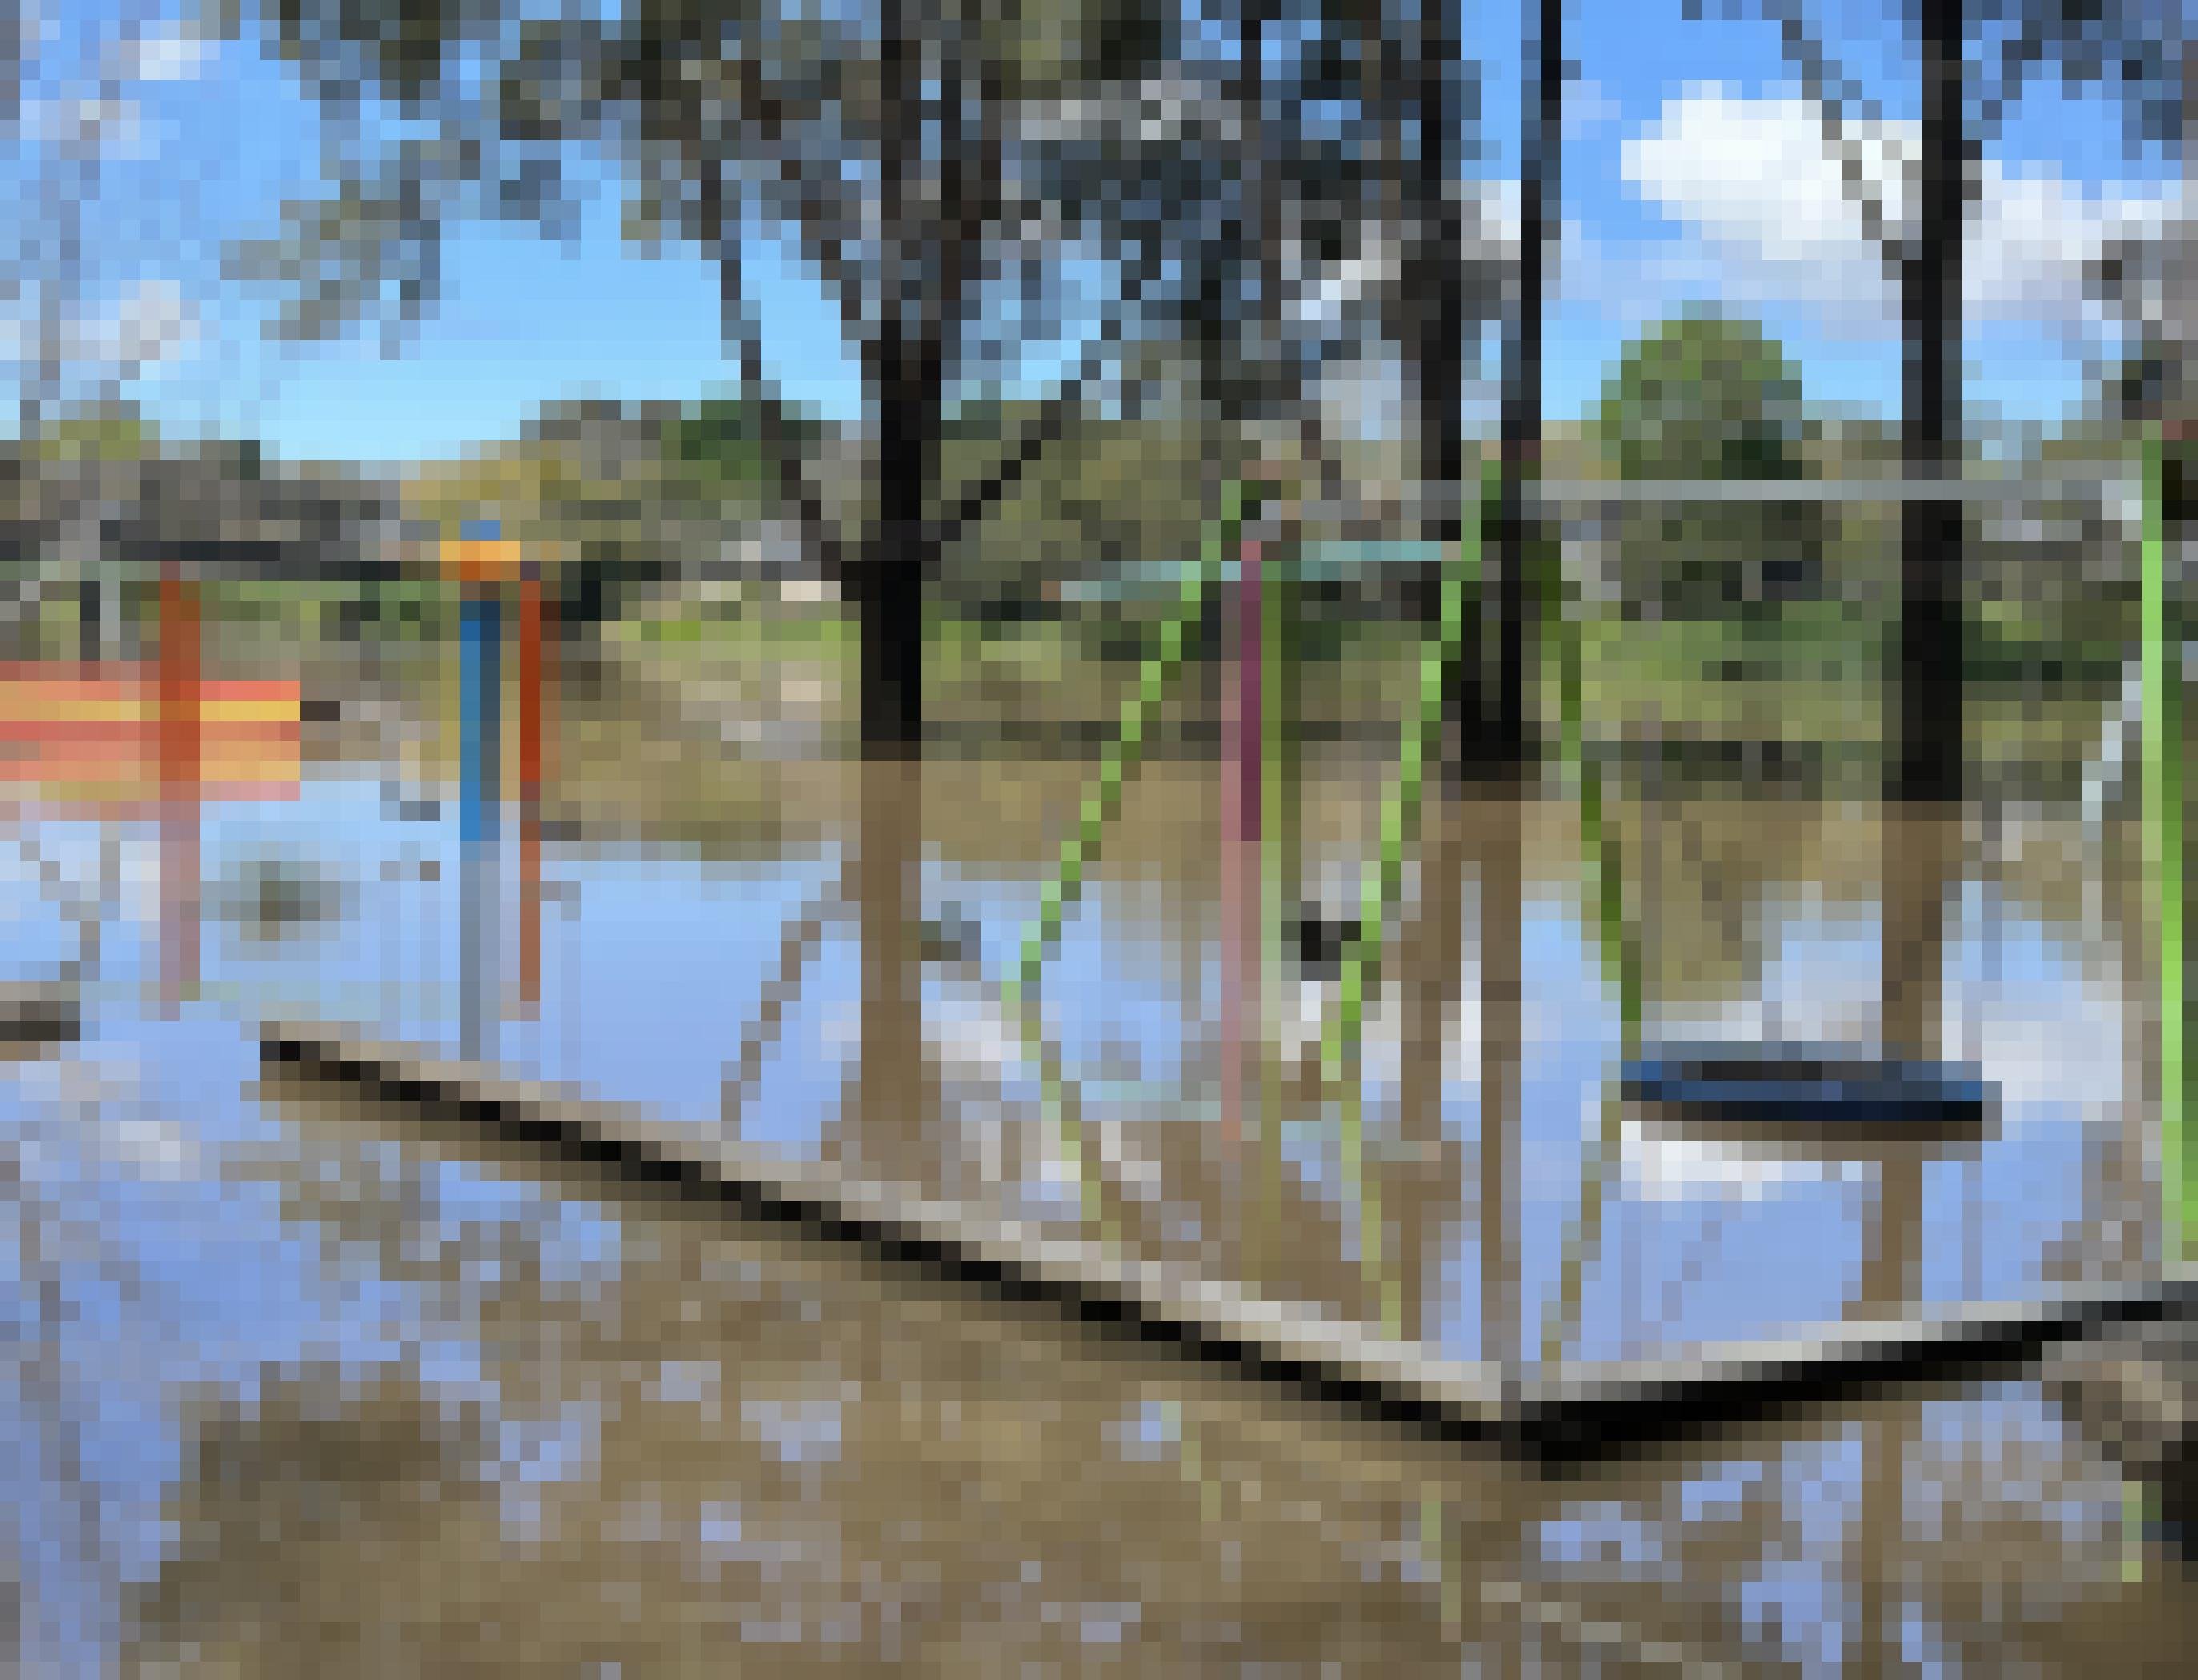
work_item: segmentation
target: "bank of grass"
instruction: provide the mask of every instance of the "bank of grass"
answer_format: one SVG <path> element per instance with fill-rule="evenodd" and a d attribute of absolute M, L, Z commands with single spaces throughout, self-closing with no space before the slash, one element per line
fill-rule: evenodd
<path fill-rule="evenodd" d="M 607 639 L 640 646 L 670 649 L 689 648 L 702 655 L 730 659 L 837 656 L 853 648 L 858 634 L 849 617 L 837 610 L 792 612 L 776 609 L 732 615 L 689 613 L 678 616 L 614 619 L 604 628 Z"/>
<path fill-rule="evenodd" d="M 1578 621 L 1588 737 L 1610 742 L 1648 730 L 1701 741 L 1775 741 L 1851 759 L 1873 752 L 1882 737 L 1886 624 L 1836 602 L 1795 604 L 1760 619 L 1636 621 L 1608 613 Z M 948 727 L 1019 737 L 1053 730 L 1086 740 L 1111 726 L 1134 682 L 1148 625 L 1096 612 L 1003 622 L 935 609 L 928 624 L 928 710 Z M 2116 697 L 2124 647 L 2113 638 L 2111 614 L 2081 636 L 2009 608 L 1981 612 L 1973 636 L 1968 705 L 1972 751 L 1987 764 L 2027 761 L 2067 768 L 2093 752 Z M 779 666 L 834 685 L 858 678 L 859 639 L 853 617 L 836 602 L 753 602 L 610 619 L 599 635 L 674 682 Z M 203 607 L 210 645 L 230 660 L 308 649 L 355 629 L 368 641 L 427 648 L 456 632 L 445 592 L 429 583 L 230 581 L 208 586 Z M 1323 627 L 1327 655 L 1301 667 L 1299 701 L 1310 729 L 1373 730 L 1402 719 L 1415 689 L 1420 651 L 1414 625 L 1379 619 Z M 1215 724 L 1219 686 L 1211 660 L 1195 654 L 1159 726 Z M 32 626 L 35 656 L 71 660 L 80 644 L 73 601 L 50 601 Z M 1559 715 L 1552 661 L 1536 701 L 1553 732 Z M 123 611 L 141 619 L 151 603 L 132 596 Z M 151 624 L 138 623 L 137 637 L 149 648 Z"/>
<path fill-rule="evenodd" d="M 1609 613 L 1580 622 L 1584 711 L 1589 739 L 1610 744 L 1653 733 L 1696 741 L 1778 742 L 1848 763 L 1874 754 L 1883 737 L 1886 625 L 1835 602 L 1803 604 L 1763 620 L 1631 620 Z M 1000 623 L 941 612 L 933 616 L 928 637 L 928 712 L 944 725 L 1020 737 L 1051 730 L 1085 738 L 1111 725 L 1137 677 L 1137 627 L 1083 617 Z M 2026 625 L 2016 631 L 1981 627 L 1974 646 L 1968 700 L 1972 752 L 1986 764 L 2031 762 L 2071 768 L 2095 749 L 2119 686 L 2115 648 L 2054 637 Z M 605 635 L 671 677 L 706 677 L 741 666 L 793 664 L 842 683 L 855 681 L 860 646 L 852 616 L 834 607 L 774 608 L 614 621 Z M 1419 651 L 1414 626 L 1379 620 L 1344 628 L 1328 657 L 1310 662 L 1300 671 L 1300 706 L 1310 728 L 1374 730 L 1403 717 L 1416 683 Z M 1210 660 L 1194 660 L 1162 716 L 1162 726 L 1216 722 L 1218 686 Z M 1553 731 L 1559 716 L 1554 663 L 1543 674 L 1536 704 Z"/>

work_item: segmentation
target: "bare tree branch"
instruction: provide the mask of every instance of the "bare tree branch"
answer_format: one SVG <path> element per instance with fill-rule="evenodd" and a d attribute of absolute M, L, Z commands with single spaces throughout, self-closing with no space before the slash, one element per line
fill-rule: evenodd
<path fill-rule="evenodd" d="M 1886 226 L 1883 192 L 1864 170 L 1860 142 L 1849 132 L 1849 107 L 1862 103 L 1858 89 L 1845 75 L 1803 16 L 1800 0 L 1759 0 L 1765 18 L 1780 26 L 1782 55 L 1800 79 L 1804 96 L 1817 108 L 1820 128 L 1828 156 L 1840 166 L 1844 192 L 1860 213 L 1865 238 L 1877 248 L 1889 277 L 1897 273 L 1905 250 L 1895 230 Z"/>
<path fill-rule="evenodd" d="M 1056 386 L 1025 426 L 1020 437 L 988 473 L 965 484 L 938 521 L 937 541 L 942 551 L 1003 503 L 1045 452 L 1066 435 L 1068 421 L 1081 406 L 1089 387 L 1102 378 L 1108 349 L 1120 343 L 1126 316 L 1142 294 L 1142 283 L 1133 278 L 1119 308 L 1103 318 L 1095 340 L 1073 374 Z"/>
<path fill-rule="evenodd" d="M 737 212 L 727 215 L 721 174 L 715 170 L 706 172 L 702 183 L 702 212 L 705 241 L 716 255 L 720 282 L 721 333 L 736 351 L 743 393 L 753 411 L 766 466 L 775 475 L 781 501 L 795 514 L 805 544 L 812 546 L 825 575 L 840 578 L 845 563 L 843 547 L 826 515 L 816 489 L 803 474 L 800 458 L 780 426 L 776 398 L 766 383 L 762 361 L 759 321 L 745 298 L 742 233 Z"/>

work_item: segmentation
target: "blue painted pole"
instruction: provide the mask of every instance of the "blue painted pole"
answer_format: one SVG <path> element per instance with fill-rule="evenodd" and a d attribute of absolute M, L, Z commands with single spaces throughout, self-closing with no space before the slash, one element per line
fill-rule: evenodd
<path fill-rule="evenodd" d="M 471 1060 L 485 1055 L 485 1022 L 494 1018 L 491 956 L 497 898 L 494 863 L 498 835 L 501 754 L 501 603 L 492 584 L 468 584 L 463 600 L 462 628 L 461 946 L 461 1054 Z"/>

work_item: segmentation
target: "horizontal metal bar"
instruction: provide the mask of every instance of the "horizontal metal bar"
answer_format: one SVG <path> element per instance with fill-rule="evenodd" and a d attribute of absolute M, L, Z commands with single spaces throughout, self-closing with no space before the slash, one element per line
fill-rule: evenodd
<path fill-rule="evenodd" d="M 1529 495 L 1544 505 L 1613 505 L 1641 503 L 1879 503 L 1922 501 L 2043 501 L 2128 499 L 2139 495 L 2138 481 L 2126 477 L 2068 478 L 2044 480 L 1645 480 L 1613 481 L 1544 481 L 1529 486 Z"/>
<path fill-rule="evenodd" d="M 1638 1442 L 1686 1438 L 1703 1430 L 1900 1386 L 1962 1382 L 2019 1373 L 2051 1347 L 2116 1325 L 2189 1317 L 2198 1305 L 2198 1267 L 2138 1281 L 2063 1289 L 2035 1299 L 1939 1310 L 1896 1321 L 1836 1326 L 1775 1340 L 1707 1346 L 1660 1360 L 1571 1365 L 1525 1373 L 1434 1357 L 1420 1344 L 1393 1340 L 1305 1307 L 1255 1299 L 1234 1285 L 1188 1276 L 1182 1268 L 1125 1259 L 1096 1243 L 1055 1238 L 807 1166 L 767 1158 L 687 1125 L 474 1064 L 436 1059 L 317 1024 L 268 1022 L 260 1028 L 262 1059 L 272 1075 L 342 1085 L 359 1096 L 660 1185 L 821 1241 L 1013 1299 L 1050 1303 L 1073 1319 L 1439 1440 L 1485 1442 L 1550 1464 L 1594 1460 Z"/>

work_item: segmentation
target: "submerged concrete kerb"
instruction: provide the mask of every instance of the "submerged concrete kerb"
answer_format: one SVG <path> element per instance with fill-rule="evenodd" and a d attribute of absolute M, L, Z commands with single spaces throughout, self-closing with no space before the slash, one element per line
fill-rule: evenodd
<path fill-rule="evenodd" d="M 2021 1374 L 2050 1350 L 2124 1325 L 2190 1318 L 2198 1304 L 2198 1267 L 2131 1282 L 2060 1289 L 2031 1299 L 1945 1308 L 1885 1322 L 1838 1325 L 1773 1340 L 1707 1346 L 1678 1356 L 1516 1373 L 1433 1357 L 1422 1345 L 1391 1340 L 1305 1306 L 1258 1299 L 1227 1282 L 1187 1276 L 1178 1268 L 1127 1259 L 1093 1242 L 1055 1237 L 755 1152 L 641 1109 L 310 1023 L 269 1022 L 259 1032 L 265 1063 L 418 1112 L 427 1119 L 532 1145 L 782 1225 L 819 1242 L 860 1248 L 867 1258 L 1013 1300 L 1043 1303 L 1076 1320 L 1265 1385 L 1446 1442 L 1488 1444 L 1553 1467 L 1593 1462 L 1639 1445 L 1678 1439 L 1901 1387 L 1963 1383 Z"/>

